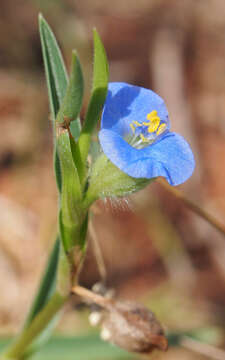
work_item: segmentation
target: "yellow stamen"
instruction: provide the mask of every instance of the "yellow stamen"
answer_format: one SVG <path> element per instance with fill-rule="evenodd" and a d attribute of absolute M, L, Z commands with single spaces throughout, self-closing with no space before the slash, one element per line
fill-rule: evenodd
<path fill-rule="evenodd" d="M 154 110 L 148 114 L 147 115 L 147 119 L 151 121 L 151 118 L 157 116 L 157 112 L 158 111 Z"/>
<path fill-rule="evenodd" d="M 141 140 L 144 142 L 148 142 L 148 139 L 146 137 L 145 138 L 143 134 L 140 134 Z"/>
<path fill-rule="evenodd" d="M 148 129 L 144 129 L 149 133 L 154 133 L 153 139 L 154 137 L 163 133 L 167 126 L 165 123 L 160 124 L 161 120 L 156 109 L 147 114 L 146 118 L 147 120 L 143 122 L 141 122 L 134 120 L 130 123 L 130 126 L 132 130 L 133 135 L 135 135 L 135 134 L 137 127 L 145 127 Z M 148 143 L 153 140 L 151 136 L 151 140 L 147 137 L 140 133 L 141 134 L 137 134 L 137 139 L 140 135 L 141 142 Z"/>
<path fill-rule="evenodd" d="M 160 123 L 160 118 L 159 117 L 155 117 L 150 120 L 148 121 L 150 122 L 143 122 L 142 125 L 149 126 L 154 123 Z"/>
<path fill-rule="evenodd" d="M 130 126 L 132 130 L 133 133 L 135 133 L 135 127 L 131 122 Z"/>
<path fill-rule="evenodd" d="M 166 128 L 167 127 L 165 123 L 164 123 L 160 125 L 157 130 L 156 134 L 159 135 L 163 133 Z"/>
<path fill-rule="evenodd" d="M 159 126 L 160 126 L 160 121 L 161 121 L 156 110 L 154 110 L 148 114 L 147 115 L 147 120 L 149 120 L 149 124 L 148 122 L 144 122 L 143 125 L 148 126 L 148 132 L 151 133 L 155 132 L 157 131 Z"/>
<path fill-rule="evenodd" d="M 134 120 L 132 123 L 137 126 L 139 127 L 142 126 L 142 123 L 137 122 L 139 121 Z"/>
<path fill-rule="evenodd" d="M 155 121 L 150 123 L 148 127 L 148 132 L 151 133 L 155 132 L 157 131 L 160 124 L 160 119 L 156 120 Z"/>
<path fill-rule="evenodd" d="M 160 121 L 160 117 L 156 116 L 155 116 L 151 118 L 150 122 Z"/>

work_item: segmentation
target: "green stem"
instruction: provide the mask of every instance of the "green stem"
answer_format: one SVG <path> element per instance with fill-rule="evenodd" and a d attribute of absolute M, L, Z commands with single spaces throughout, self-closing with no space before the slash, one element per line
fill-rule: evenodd
<path fill-rule="evenodd" d="M 29 316 L 25 326 L 22 331 L 17 337 L 9 346 L 5 351 L 3 355 L 3 359 L 20 359 L 22 360 L 33 340 L 40 335 L 43 330 L 48 326 L 49 322 L 53 319 L 56 314 L 62 307 L 69 296 L 71 288 L 71 283 L 70 274 L 71 272 L 69 263 L 64 251 L 63 247 L 61 245 L 60 250 L 55 289 L 51 297 L 45 306 L 40 308 L 41 304 L 40 305 L 40 297 L 43 293 L 44 289 L 42 289 L 43 283 L 41 286 L 41 292 L 36 300 L 39 301 L 39 303 L 34 303 L 35 310 L 35 314 L 31 310 L 31 318 Z M 45 275 L 43 281 L 46 281 Z M 51 271 L 54 271 L 52 267 L 51 266 Z M 49 261 L 48 264 L 49 267 Z"/>
<path fill-rule="evenodd" d="M 23 355 L 28 346 L 30 345 L 34 338 L 36 338 L 39 333 L 44 329 L 52 318 L 62 307 L 67 300 L 68 296 L 62 296 L 57 292 L 53 294 L 53 295 L 45 307 L 35 318 L 29 327 L 22 332 L 10 347 L 3 355 L 3 359 L 20 359 Z"/>

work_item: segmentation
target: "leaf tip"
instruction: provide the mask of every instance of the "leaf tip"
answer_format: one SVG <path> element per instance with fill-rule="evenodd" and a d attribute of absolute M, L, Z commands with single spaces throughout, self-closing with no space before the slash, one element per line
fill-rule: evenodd
<path fill-rule="evenodd" d="M 75 49 L 72 50 L 72 55 L 73 57 L 77 57 L 78 55 L 77 50 Z"/>
<path fill-rule="evenodd" d="M 38 14 L 38 18 L 39 22 L 40 23 L 44 21 L 44 18 L 41 12 Z"/>
<path fill-rule="evenodd" d="M 44 28 L 48 27 L 47 21 L 45 19 L 42 13 L 40 12 L 38 15 L 39 27 L 41 32 L 42 32 Z"/>
<path fill-rule="evenodd" d="M 93 29 L 93 35 L 94 41 L 100 41 L 101 43 L 101 39 L 95 26 Z"/>

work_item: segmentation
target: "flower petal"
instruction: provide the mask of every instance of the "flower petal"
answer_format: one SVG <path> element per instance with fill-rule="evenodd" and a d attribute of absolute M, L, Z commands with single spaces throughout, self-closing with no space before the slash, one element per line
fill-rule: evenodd
<path fill-rule="evenodd" d="M 178 185 L 186 181 L 191 175 L 194 169 L 195 165 L 193 154 L 188 143 L 184 139 L 183 137 L 175 133 L 170 132 L 158 141 L 143 149 L 136 149 L 131 146 L 118 134 L 113 131 L 104 129 L 99 132 L 99 139 L 104 153 L 111 161 L 115 165 L 121 170 L 130 176 L 136 178 L 152 178 L 162 176 L 172 185 Z"/>
<path fill-rule="evenodd" d="M 162 98 L 152 91 L 151 90 L 136 86 L 125 83 L 116 82 L 114 83 L 109 83 L 108 89 L 108 93 L 105 104 L 103 109 L 101 125 L 101 129 L 109 129 L 113 130 L 122 136 L 127 135 L 131 130 L 129 124 L 134 120 L 141 122 L 146 121 L 147 114 L 154 110 L 156 110 L 160 119 L 164 121 L 169 125 L 168 113 L 166 107 Z"/>

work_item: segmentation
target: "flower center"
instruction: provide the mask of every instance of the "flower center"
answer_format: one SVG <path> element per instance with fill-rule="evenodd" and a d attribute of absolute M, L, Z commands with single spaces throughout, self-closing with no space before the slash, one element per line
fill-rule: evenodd
<path fill-rule="evenodd" d="M 140 122 L 139 122 L 135 120 L 130 123 L 131 131 L 132 129 L 132 134 L 127 140 L 130 145 L 136 148 L 140 149 L 145 147 L 149 145 L 155 141 L 157 137 L 163 133 L 164 133 L 167 128 L 167 126 L 166 122 L 161 120 L 156 110 L 154 110 L 149 113 L 148 113 L 146 117 L 146 121 Z"/>

